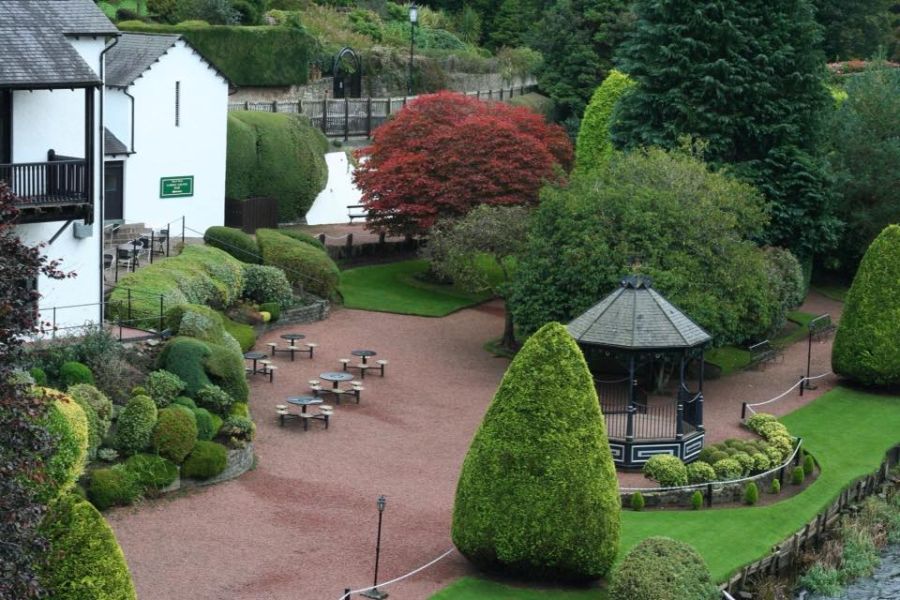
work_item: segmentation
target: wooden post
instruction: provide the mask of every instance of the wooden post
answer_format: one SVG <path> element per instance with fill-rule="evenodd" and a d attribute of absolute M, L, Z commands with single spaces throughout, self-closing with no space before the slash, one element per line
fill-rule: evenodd
<path fill-rule="evenodd" d="M 379 232 L 378 244 L 380 245 L 384 245 L 385 243 L 386 235 L 385 231 L 380 231 L 382 232 Z"/>
<path fill-rule="evenodd" d="M 480 90 L 477 90 L 476 93 L 476 99 L 479 100 L 481 99 L 481 95 Z"/>
<path fill-rule="evenodd" d="M 706 496 L 707 507 L 711 507 L 713 503 L 713 486 L 711 483 L 707 483 Z"/>
<path fill-rule="evenodd" d="M 366 132 L 367 138 L 371 138 L 372 126 L 372 100 L 371 96 L 367 98 L 367 121 Z"/>
<path fill-rule="evenodd" d="M 348 233 L 346 241 L 346 253 L 345 258 L 351 258 L 352 256 L 353 237 L 353 233 Z"/>
<path fill-rule="evenodd" d="M 301 97 L 298 101 L 297 105 L 298 107 L 298 114 L 302 114 L 303 112 L 303 101 Z"/>
<path fill-rule="evenodd" d="M 501 87 L 499 91 L 500 95 L 500 101 L 503 101 L 504 99 L 504 91 L 502 87 Z"/>
<path fill-rule="evenodd" d="M 249 111 L 250 110 L 249 105 L 249 101 L 245 101 L 244 104 L 244 109 L 245 111 Z"/>
<path fill-rule="evenodd" d="M 326 237 L 324 233 L 320 233 L 318 236 L 319 241 L 324 245 L 325 245 L 325 243 Z"/>
<path fill-rule="evenodd" d="M 322 124 L 322 130 L 325 135 L 327 135 L 327 117 L 328 101 L 327 96 L 323 100 Z"/>
<path fill-rule="evenodd" d="M 274 113 L 278 113 L 278 105 L 277 100 L 276 100 L 272 102 L 272 112 Z"/>

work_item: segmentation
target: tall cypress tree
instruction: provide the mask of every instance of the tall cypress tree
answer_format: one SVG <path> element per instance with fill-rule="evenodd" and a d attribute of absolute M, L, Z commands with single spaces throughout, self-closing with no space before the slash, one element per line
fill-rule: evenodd
<path fill-rule="evenodd" d="M 637 82 L 636 89 L 619 103 L 612 127 L 613 141 L 622 148 L 655 145 L 673 149 L 685 135 L 703 138 L 709 143 L 706 159 L 718 166 L 733 165 L 735 172 L 761 188 L 773 205 L 773 225 L 765 241 L 789 247 L 803 257 L 834 244 L 838 224 L 832 213 L 829 179 L 819 156 L 821 121 L 831 103 L 824 84 L 824 58 L 819 50 L 820 34 L 809 0 L 637 0 L 633 8 L 638 20 L 631 36 L 619 48 L 620 67 Z"/>

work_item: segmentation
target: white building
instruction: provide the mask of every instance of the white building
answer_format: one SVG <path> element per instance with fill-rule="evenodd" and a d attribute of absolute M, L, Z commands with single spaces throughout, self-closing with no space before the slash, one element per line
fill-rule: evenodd
<path fill-rule="evenodd" d="M 58 327 L 78 326 L 100 319 L 103 287 L 101 274 L 102 236 L 98 225 L 102 221 L 100 189 L 103 140 L 101 134 L 103 54 L 118 36 L 118 31 L 91 0 L 0 0 L 0 180 L 6 181 L 17 196 L 20 210 L 17 231 L 26 244 L 46 243 L 45 253 L 52 259 L 63 259 L 61 269 L 78 273 L 76 279 L 54 280 L 41 277 L 38 282 L 42 320 L 52 320 L 55 313 Z"/>
<path fill-rule="evenodd" d="M 228 80 L 178 35 L 124 33 L 107 55 L 106 68 L 105 124 L 106 128 L 105 220 L 144 223 L 158 227 L 177 220 L 173 232 L 180 229 L 182 216 L 188 228 L 202 233 L 207 227 L 224 223 Z M 189 231 L 188 236 L 198 235 Z"/>

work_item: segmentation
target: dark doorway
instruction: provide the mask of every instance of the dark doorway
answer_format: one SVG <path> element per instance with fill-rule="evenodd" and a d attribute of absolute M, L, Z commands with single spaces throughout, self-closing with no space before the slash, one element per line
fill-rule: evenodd
<path fill-rule="evenodd" d="M 105 178 L 104 185 L 105 199 L 104 220 L 123 220 L 123 206 L 124 170 L 123 161 L 107 161 L 105 164 Z"/>
<path fill-rule="evenodd" d="M 12 133 L 12 92 L 9 90 L 0 90 L 0 164 L 4 164 L 11 163 L 12 159 L 11 151 Z"/>
<path fill-rule="evenodd" d="M 362 87 L 362 65 L 359 57 L 350 47 L 344 47 L 334 59 L 333 72 L 333 98 L 337 99 L 344 98 L 357 98 L 361 97 Z"/>

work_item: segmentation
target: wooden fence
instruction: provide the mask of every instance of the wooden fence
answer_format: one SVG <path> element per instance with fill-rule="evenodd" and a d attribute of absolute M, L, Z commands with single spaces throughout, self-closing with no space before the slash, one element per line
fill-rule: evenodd
<path fill-rule="evenodd" d="M 229 111 L 248 111 L 301 114 L 308 117 L 313 125 L 322 130 L 327 137 L 343 137 L 345 140 L 352 136 L 371 136 L 372 131 L 408 102 L 416 98 L 416 96 L 392 98 L 365 98 L 323 99 L 288 101 L 229 103 Z M 465 95 L 487 100 L 497 100 L 504 101 L 534 91 L 535 85 L 503 88 L 496 90 L 465 92 Z"/>
<path fill-rule="evenodd" d="M 890 468 L 900 462 L 900 444 L 889 451 L 877 471 L 852 483 L 842 491 L 834 502 L 788 539 L 776 546 L 770 555 L 746 566 L 722 586 L 722 590 L 730 594 L 735 594 L 743 590 L 750 578 L 770 575 L 775 576 L 796 568 L 802 554 L 807 548 L 817 546 L 830 527 L 834 525 L 850 504 L 858 502 L 878 492 L 881 487 L 888 479 Z"/>
<path fill-rule="evenodd" d="M 278 208 L 276 199 L 265 197 L 255 197 L 242 200 L 232 199 L 226 199 L 225 210 L 225 226 L 243 229 L 244 233 L 253 234 L 258 228 L 278 228 Z"/>

